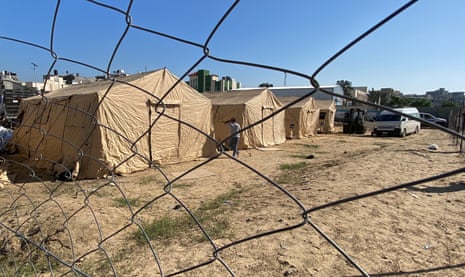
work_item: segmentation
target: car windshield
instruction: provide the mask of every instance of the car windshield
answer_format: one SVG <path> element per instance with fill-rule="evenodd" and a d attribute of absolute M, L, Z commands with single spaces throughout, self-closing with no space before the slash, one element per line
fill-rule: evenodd
<path fill-rule="evenodd" d="M 422 117 L 426 119 L 433 119 L 433 116 L 428 114 L 421 114 Z"/>
<path fill-rule="evenodd" d="M 401 115 L 397 114 L 381 114 L 376 117 L 376 121 L 400 121 L 401 117 Z"/>

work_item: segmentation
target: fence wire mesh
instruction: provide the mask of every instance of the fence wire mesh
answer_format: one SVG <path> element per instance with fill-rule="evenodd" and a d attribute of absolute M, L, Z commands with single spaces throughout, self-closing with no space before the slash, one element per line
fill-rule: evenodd
<path fill-rule="evenodd" d="M 448 171 L 430 169 L 421 179 L 413 180 L 398 178 L 390 184 L 378 186 L 369 183 L 368 189 L 319 199 L 303 192 L 305 185 L 313 182 L 307 177 L 296 173 L 291 186 L 284 178 L 265 171 L 262 165 L 250 164 L 244 159 L 236 159 L 222 146 L 226 140 L 219 141 L 196 125 L 168 115 L 166 99 L 180 83 L 204 60 L 279 72 L 307 79 L 315 89 L 250 126 L 243 126 L 243 131 L 270 120 L 297 102 L 311 96 L 318 90 L 339 97 L 384 109 L 390 108 L 339 95 L 320 87 L 318 80 L 319 73 L 349 49 L 412 6 L 417 1 L 409 1 L 334 54 L 310 75 L 284 68 L 248 61 L 232 60 L 211 55 L 210 43 L 221 31 L 221 26 L 241 3 L 237 0 L 226 10 L 203 43 L 196 42 L 148 27 L 132 24 L 131 8 L 135 1 L 129 1 L 126 9 L 96 1 L 88 0 L 89 7 L 119 13 L 124 28 L 105 67 L 63 56 L 55 48 L 55 31 L 60 23 L 61 1 L 57 1 L 50 33 L 50 45 L 46 46 L 20 38 L 1 36 L 0 41 L 47 51 L 52 57 L 48 72 L 49 77 L 57 62 L 74 63 L 97 71 L 107 76 L 109 84 L 104 95 L 93 108 L 85 109 L 49 101 L 47 94 L 42 94 L 40 103 L 60 111 L 57 121 L 70 115 L 92 123 L 93 128 L 85 130 L 87 138 L 77 145 L 66 133 L 61 138 L 50 132 L 54 125 L 40 125 L 48 114 L 39 108 L 31 122 L 23 118 L 20 127 L 24 137 L 35 129 L 43 136 L 33 145 L 14 145 L 27 149 L 34 157 L 33 163 L 18 160 L 7 154 L 2 155 L 3 187 L 0 191 L 0 271 L 3 276 L 171 276 L 238 275 L 271 276 L 279 272 L 285 276 L 333 275 L 358 276 L 377 276 L 413 274 L 463 275 L 463 256 L 453 252 L 462 246 L 448 248 L 447 254 L 436 262 L 431 254 L 427 263 L 418 261 L 419 266 L 406 273 L 401 260 L 397 260 L 388 253 L 402 242 L 402 230 L 408 222 L 398 222 L 393 233 L 392 246 L 369 244 L 366 238 L 358 237 L 353 245 L 348 244 L 345 238 L 344 224 L 350 223 L 340 217 L 335 227 L 324 220 L 344 210 L 356 212 L 371 197 L 387 202 L 397 196 L 391 193 L 433 182 L 443 182 L 452 177 L 459 178 L 465 167 L 451 166 Z M 188 67 L 178 81 L 160 96 L 153 91 L 138 87 L 140 100 L 145 103 L 147 95 L 156 100 L 153 104 L 162 108 L 155 110 L 150 126 L 138 137 L 132 139 L 116 128 L 102 124 L 96 116 L 97 107 L 107 100 L 116 84 L 132 85 L 117 77 L 111 77 L 111 67 L 120 47 L 133 32 L 143 32 L 164 40 L 172 40 L 198 51 L 199 58 Z M 217 154 L 186 164 L 190 168 L 182 168 L 178 165 L 167 166 L 156 163 L 146 154 L 138 151 L 138 143 L 165 119 L 173 121 L 215 144 Z M 73 175 L 73 168 L 68 168 L 70 163 L 44 154 L 41 147 L 50 139 L 64 143 L 74 152 L 77 162 L 82 159 L 91 159 L 106 169 L 105 177 L 95 179 L 51 180 L 36 168 L 38 164 L 50 163 L 68 179 Z M 120 137 L 130 151 L 120 158 L 120 163 L 109 166 L 87 152 L 86 144 L 97 128 L 103 128 Z M 214 163 L 247 177 L 245 181 L 237 177 L 237 182 L 225 183 L 220 179 L 206 188 L 208 176 L 186 181 L 186 177 L 194 173 L 204 173 L 203 169 Z M 135 173 L 131 179 L 116 174 L 119 167 L 132 161 L 136 156 L 143 159 L 151 166 L 142 173 Z M 368 224 L 369 218 L 353 216 L 352 220 L 359 220 L 359 228 L 373 230 L 368 232 L 374 239 L 384 231 Z M 459 141 L 463 140 L 463 132 L 422 122 Z M 360 254 L 371 248 L 385 248 L 385 254 L 379 257 L 367 257 Z M 334 182 L 326 168 L 331 166 L 327 161 L 306 170 L 321 170 L 327 174 L 327 184 Z M 441 221 L 435 224 L 447 224 L 448 208 L 444 207 Z M 266 208 L 272 195 L 276 205 L 281 211 Z M 330 270 L 324 269 L 321 257 L 330 258 Z M 412 224 L 419 224 L 430 215 L 426 214 L 421 218 L 410 219 Z M 439 205 L 453 205 L 450 198 L 440 200 Z M 266 248 L 267 243 L 281 249 L 276 253 Z M 444 244 L 449 243 L 445 225 L 443 234 Z M 240 223 L 227 221 L 231 217 L 241 218 Z M 383 174 L 390 174 L 388 159 Z M 384 267 L 372 265 L 386 263 L 388 259 L 391 266 Z M 292 262 L 290 256 L 302 258 L 300 262 Z M 279 240 L 285 234 L 295 239 Z M 374 216 L 384 211 L 371 211 L 370 216 Z M 458 205 L 463 205 L 463 201 L 457 198 Z M 388 204 L 385 209 L 396 209 Z M 456 186 L 464 185 L 457 180 Z"/>

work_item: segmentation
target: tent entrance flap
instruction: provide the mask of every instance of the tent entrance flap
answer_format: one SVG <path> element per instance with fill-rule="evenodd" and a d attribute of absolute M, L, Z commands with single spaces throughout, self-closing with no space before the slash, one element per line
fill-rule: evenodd
<path fill-rule="evenodd" d="M 275 136 L 274 129 L 275 128 L 274 123 L 274 117 L 267 119 L 261 123 L 262 130 L 262 140 L 264 144 L 263 146 L 274 145 Z M 262 113 L 261 118 L 262 120 L 273 113 L 274 109 L 272 108 L 263 106 L 262 109 Z"/>
<path fill-rule="evenodd" d="M 148 101 L 149 111 L 149 123 L 148 142 L 150 165 L 151 166 L 153 162 L 162 163 L 169 160 L 175 160 L 179 158 L 179 153 L 181 137 L 180 110 L 180 104 L 170 104 L 158 105 L 155 103 Z"/>

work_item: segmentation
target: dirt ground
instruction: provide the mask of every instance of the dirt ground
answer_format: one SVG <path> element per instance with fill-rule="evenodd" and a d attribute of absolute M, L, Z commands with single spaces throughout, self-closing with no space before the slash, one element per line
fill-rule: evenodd
<path fill-rule="evenodd" d="M 33 275 L 48 276 L 69 271 L 69 266 L 74 265 L 76 272 L 91 276 L 167 276 L 178 273 L 183 276 L 359 276 L 364 274 L 374 276 L 465 276 L 465 182 L 463 173 L 394 190 L 388 189 L 464 167 L 464 157 L 450 136 L 437 130 L 424 129 L 418 134 L 405 137 L 372 137 L 367 135 L 321 134 L 309 138 L 292 140 L 270 148 L 242 150 L 238 162 L 223 155 L 212 160 L 205 159 L 155 168 L 133 174 L 100 180 L 85 180 L 73 182 L 46 181 L 36 176 L 36 182 L 5 183 L 0 193 L 0 236 L 0 268 L 7 273 L 15 271 Z M 19 231 L 26 239 L 19 239 L 11 234 L 13 230 Z M 437 151 L 428 148 L 433 144 L 438 145 Z M 46 262 L 44 253 L 48 253 L 51 262 Z M 20 261 L 27 261 L 19 268 Z"/>

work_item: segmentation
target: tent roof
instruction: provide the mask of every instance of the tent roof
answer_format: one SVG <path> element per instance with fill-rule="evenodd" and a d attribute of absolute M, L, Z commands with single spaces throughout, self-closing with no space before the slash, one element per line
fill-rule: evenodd
<path fill-rule="evenodd" d="M 83 84 L 74 85 L 56 90 L 51 92 L 44 95 L 48 98 L 67 98 L 74 95 L 86 95 L 105 92 L 111 86 L 113 86 L 112 89 L 119 86 L 124 85 L 127 83 L 132 83 L 135 81 L 145 78 L 159 78 L 160 74 L 167 72 L 172 75 L 166 68 L 140 73 L 139 73 L 113 79 L 102 80 L 98 80 L 94 82 Z M 41 99 L 43 96 L 35 96 L 27 99 L 36 100 Z M 176 79 L 178 78 L 174 76 Z"/>
<path fill-rule="evenodd" d="M 285 105 L 296 100 L 301 97 L 295 96 L 278 96 L 278 99 Z M 302 107 L 306 105 L 309 101 L 313 101 L 310 99 L 312 99 L 311 97 L 307 97 L 292 105 L 290 106 L 293 107 Z"/>
<path fill-rule="evenodd" d="M 335 104 L 334 100 L 320 100 L 316 99 L 315 101 L 317 106 L 320 108 L 334 108 L 335 110 Z"/>
<path fill-rule="evenodd" d="M 258 96 L 263 92 L 268 89 L 259 88 L 258 89 L 242 90 L 232 90 L 228 92 L 216 93 L 202 93 L 213 102 L 211 104 L 243 104 L 254 98 Z"/>

